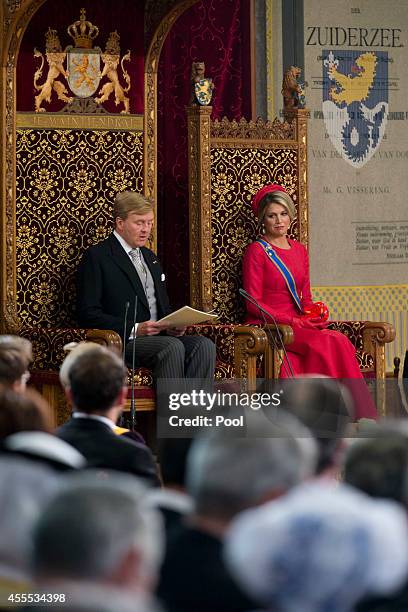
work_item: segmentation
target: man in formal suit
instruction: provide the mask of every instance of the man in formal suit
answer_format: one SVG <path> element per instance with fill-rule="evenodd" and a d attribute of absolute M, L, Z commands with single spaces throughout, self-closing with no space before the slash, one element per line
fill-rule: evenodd
<path fill-rule="evenodd" d="M 130 366 L 134 350 L 136 367 L 143 366 L 152 369 L 154 379 L 187 378 L 212 379 L 215 365 L 215 346 L 209 339 L 199 336 L 184 335 L 185 328 L 172 328 L 156 322 L 171 312 L 164 275 L 156 255 L 146 247 L 154 221 L 153 205 L 141 194 L 127 191 L 116 194 L 114 206 L 115 231 L 105 240 L 90 248 L 85 252 L 78 271 L 77 294 L 77 306 L 78 318 L 80 326 L 114 330 L 126 339 L 126 361 Z M 126 328 L 124 332 L 127 304 L 128 310 Z"/>
<path fill-rule="evenodd" d="M 89 350 L 77 357 L 69 370 L 69 387 L 66 391 L 74 409 L 72 418 L 57 430 L 58 437 L 75 447 L 87 460 L 90 467 L 113 469 L 124 472 L 129 472 L 144 479 L 149 483 L 155 485 L 159 483 L 155 462 L 151 452 L 144 444 L 116 435 L 114 431 L 116 422 L 122 410 L 127 395 L 126 378 L 126 370 L 120 358 L 108 350 L 100 347 L 94 350 Z"/>

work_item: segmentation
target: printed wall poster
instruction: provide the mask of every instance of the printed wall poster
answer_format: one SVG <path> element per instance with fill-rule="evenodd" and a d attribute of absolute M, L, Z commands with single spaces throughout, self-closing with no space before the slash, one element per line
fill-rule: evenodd
<path fill-rule="evenodd" d="M 406 94 L 408 83 L 408 18 L 407 3 L 396 0 L 353 0 L 333 1 L 305 0 L 305 69 L 307 105 L 311 113 L 309 128 L 309 188 L 311 268 L 313 284 L 323 286 L 404 284 L 408 277 L 408 99 Z"/>

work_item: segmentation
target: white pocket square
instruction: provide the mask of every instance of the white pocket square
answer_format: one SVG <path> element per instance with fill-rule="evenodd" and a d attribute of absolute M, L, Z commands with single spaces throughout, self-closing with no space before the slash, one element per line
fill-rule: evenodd
<path fill-rule="evenodd" d="M 163 274 L 165 273 L 161 274 L 161 281 L 164 282 L 165 280 L 165 274 Z"/>

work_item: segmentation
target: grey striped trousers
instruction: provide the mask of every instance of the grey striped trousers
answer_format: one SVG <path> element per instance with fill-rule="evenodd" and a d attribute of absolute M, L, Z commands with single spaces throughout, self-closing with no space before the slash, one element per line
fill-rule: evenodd
<path fill-rule="evenodd" d="M 175 337 L 163 335 L 155 336 L 140 336 L 126 345 L 125 357 L 127 366 L 132 367 L 132 361 L 133 341 L 135 345 L 135 367 L 145 367 L 151 369 L 155 380 L 162 378 L 190 378 L 213 379 L 215 366 L 216 351 L 214 343 L 206 337 L 185 335 L 180 337 Z"/>

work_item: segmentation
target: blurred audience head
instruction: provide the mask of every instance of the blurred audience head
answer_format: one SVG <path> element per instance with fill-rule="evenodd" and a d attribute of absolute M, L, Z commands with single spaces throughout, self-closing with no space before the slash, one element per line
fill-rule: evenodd
<path fill-rule="evenodd" d="M 301 421 L 313 433 L 318 445 L 318 460 L 316 470 L 318 474 L 339 464 L 339 451 L 343 439 L 352 420 L 353 408 L 353 403 L 351 395 L 347 388 L 337 380 L 324 377 L 305 377 L 285 382 L 285 407 Z"/>
<path fill-rule="evenodd" d="M 0 440 L 18 432 L 25 431 L 36 431 L 51 432 L 52 427 L 50 407 L 41 395 L 32 389 L 27 390 L 23 393 L 19 393 L 7 387 L 0 387 Z"/>
<path fill-rule="evenodd" d="M 133 477 L 121 474 L 105 472 L 101 474 L 88 472 L 67 479 L 65 488 L 46 507 L 34 530 L 33 572 L 39 583 L 46 584 L 64 581 L 77 582 L 100 582 L 119 586 L 126 590 L 150 591 L 154 586 L 162 555 L 163 539 L 162 526 L 158 514 L 145 503 L 145 487 Z"/>
<path fill-rule="evenodd" d="M 162 480 L 165 487 L 169 487 L 181 489 L 185 489 L 186 475 L 186 468 L 187 458 L 192 442 L 191 438 L 164 438 L 159 441 L 158 451 Z"/>
<path fill-rule="evenodd" d="M 269 610 L 313 612 L 351 612 L 358 601 L 368 594 L 388 594 L 401 587 L 407 576 L 408 560 L 408 526 L 405 511 L 393 502 L 373 499 L 343 484 L 335 488 L 327 482 L 316 481 L 307 483 L 275 501 L 241 514 L 233 523 L 226 537 L 225 556 L 232 573 L 244 589 Z"/>
<path fill-rule="evenodd" d="M 280 496 L 314 472 L 316 457 L 316 444 L 308 430 L 294 417 L 282 412 L 274 424 L 269 422 L 268 437 L 234 438 L 216 432 L 194 441 L 187 463 L 187 490 L 194 499 L 196 515 L 220 520 L 226 522 L 242 510 Z"/>
<path fill-rule="evenodd" d="M 4 343 L 0 343 L 0 384 L 12 388 L 17 391 L 22 391 L 26 388 L 26 384 L 29 378 L 29 374 L 27 368 L 29 363 L 22 353 L 20 349 L 13 344 Z"/>
<path fill-rule="evenodd" d="M 358 440 L 352 443 L 348 449 L 345 460 L 344 471 L 344 481 L 373 497 L 392 499 L 408 506 L 408 436 L 385 425 L 378 429 L 374 437 Z"/>
<path fill-rule="evenodd" d="M 104 348 L 99 347 L 92 350 L 88 350 L 77 357 L 69 369 L 69 386 L 68 393 L 76 410 L 87 413 L 106 413 L 113 408 L 120 408 L 123 404 L 127 392 L 126 383 L 127 371 L 121 359 L 115 354 Z"/>
<path fill-rule="evenodd" d="M 55 472 L 45 466 L 33 463 L 22 458 L 0 455 L 0 574 L 3 579 L 18 580 L 29 580 L 29 559 L 32 544 L 31 531 L 34 523 L 51 496 L 57 491 L 58 481 Z"/>
<path fill-rule="evenodd" d="M 39 393 L 31 389 L 18 393 L 6 387 L 0 387 L 0 443 L 2 452 L 22 457 L 28 460 L 42 463 L 55 470 L 62 471 L 81 468 L 85 467 L 85 459 L 74 447 L 52 435 L 53 426 L 50 406 Z"/>
<path fill-rule="evenodd" d="M 18 350 L 22 358 L 26 364 L 26 370 L 32 361 L 33 361 L 32 344 L 28 339 L 19 336 L 13 335 L 0 335 L 0 347 L 4 345 L 15 348 L 17 350 Z"/>
<path fill-rule="evenodd" d="M 148 594 L 140 593 L 134 593 L 124 592 L 121 588 L 114 585 L 104 585 L 84 582 L 80 584 L 76 583 L 69 584 L 64 582 L 64 592 L 61 593 L 47 586 L 47 592 L 52 594 L 55 602 L 61 601 L 61 595 L 64 600 L 62 603 L 55 603 L 49 606 L 51 610 L 54 609 L 63 610 L 66 612 L 164 612 Z"/>

